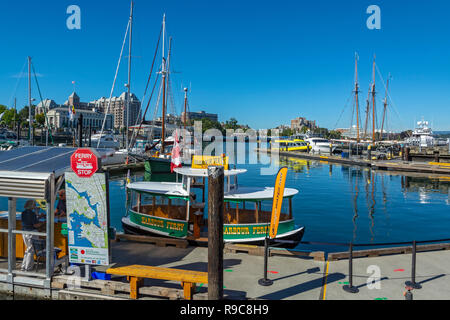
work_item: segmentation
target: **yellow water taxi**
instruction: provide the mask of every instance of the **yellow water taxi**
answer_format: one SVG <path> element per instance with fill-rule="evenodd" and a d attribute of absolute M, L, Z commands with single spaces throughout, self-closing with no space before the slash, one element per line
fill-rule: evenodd
<path fill-rule="evenodd" d="M 311 148 L 311 146 L 306 142 L 302 140 L 298 139 L 296 140 L 298 141 L 292 140 L 275 140 L 275 145 L 277 145 L 280 147 L 273 147 L 271 148 L 275 150 L 279 149 L 281 151 L 295 151 L 308 152 Z"/>

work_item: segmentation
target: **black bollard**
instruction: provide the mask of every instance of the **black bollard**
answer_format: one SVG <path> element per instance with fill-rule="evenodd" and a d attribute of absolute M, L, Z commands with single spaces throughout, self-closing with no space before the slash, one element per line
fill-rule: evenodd
<path fill-rule="evenodd" d="M 258 280 L 258 284 L 262 286 L 271 286 L 273 283 L 273 281 L 267 278 L 267 274 L 268 272 L 267 270 L 268 264 L 269 246 L 269 242 L 270 240 L 268 236 L 266 236 L 265 243 L 265 247 L 264 266 L 264 278 Z"/>
<path fill-rule="evenodd" d="M 345 285 L 343 286 L 343 290 L 349 293 L 358 293 L 359 291 L 359 289 L 353 286 L 353 245 L 354 244 L 350 243 L 349 248 L 349 285 Z"/>
<path fill-rule="evenodd" d="M 420 289 L 422 288 L 420 284 L 416 283 L 415 279 L 416 273 L 416 241 L 413 241 L 412 250 L 412 262 L 411 281 L 408 281 L 405 283 L 407 287 L 410 287 L 414 289 Z"/>
<path fill-rule="evenodd" d="M 408 291 L 404 292 L 405 301 L 406 300 L 413 300 L 413 295 L 411 291 L 413 288 L 407 286 L 406 289 Z"/>

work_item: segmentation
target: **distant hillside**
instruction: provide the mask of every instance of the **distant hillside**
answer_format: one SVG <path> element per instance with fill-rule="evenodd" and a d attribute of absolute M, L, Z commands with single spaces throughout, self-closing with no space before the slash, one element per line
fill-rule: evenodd
<path fill-rule="evenodd" d="M 450 138 L 450 131 L 434 131 L 434 134 L 437 136 L 444 138 Z"/>

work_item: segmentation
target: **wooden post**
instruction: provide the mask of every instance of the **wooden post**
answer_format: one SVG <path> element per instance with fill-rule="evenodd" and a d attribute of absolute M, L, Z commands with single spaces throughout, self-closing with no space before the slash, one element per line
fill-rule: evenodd
<path fill-rule="evenodd" d="M 83 114 L 80 114 L 79 118 L 78 127 L 78 147 L 81 148 L 83 147 Z"/>
<path fill-rule="evenodd" d="M 223 252 L 224 248 L 223 233 L 224 192 L 224 167 L 220 166 L 212 166 L 208 168 L 208 228 L 209 232 L 208 241 L 208 300 L 223 300 Z"/>
<path fill-rule="evenodd" d="M 435 150 L 434 153 L 434 161 L 435 163 L 439 163 L 440 161 L 440 152 L 437 150 Z"/>
<path fill-rule="evenodd" d="M 409 163 L 410 159 L 410 147 L 406 147 L 405 149 L 405 153 L 404 158 L 405 156 L 405 161 L 408 161 Z"/>

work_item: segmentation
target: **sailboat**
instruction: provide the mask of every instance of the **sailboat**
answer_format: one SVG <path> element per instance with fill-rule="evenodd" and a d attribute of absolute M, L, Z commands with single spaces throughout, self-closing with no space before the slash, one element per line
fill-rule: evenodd
<path fill-rule="evenodd" d="M 165 45 L 165 41 L 166 19 L 164 14 L 163 20 L 162 39 L 162 60 L 160 72 L 157 73 L 162 77 L 160 92 L 162 92 L 162 110 L 161 133 L 161 137 L 149 152 L 150 156 L 147 161 L 148 165 L 148 170 L 152 173 L 173 173 L 172 166 L 172 151 L 175 141 L 175 136 L 180 136 L 179 132 L 177 128 L 172 132 L 172 136 L 167 136 L 167 100 L 169 88 L 170 65 L 171 51 L 171 37 L 169 40 L 169 47 L 167 59 L 166 60 Z M 189 156 L 194 153 L 193 152 L 189 145 L 186 145 L 185 141 L 182 141 L 181 146 L 181 150 L 184 159 L 187 152 Z M 185 116 L 184 121 L 184 130 L 186 130 L 186 122 L 187 106 L 188 102 L 187 97 L 187 89 L 184 89 L 185 93 L 184 111 Z"/>

